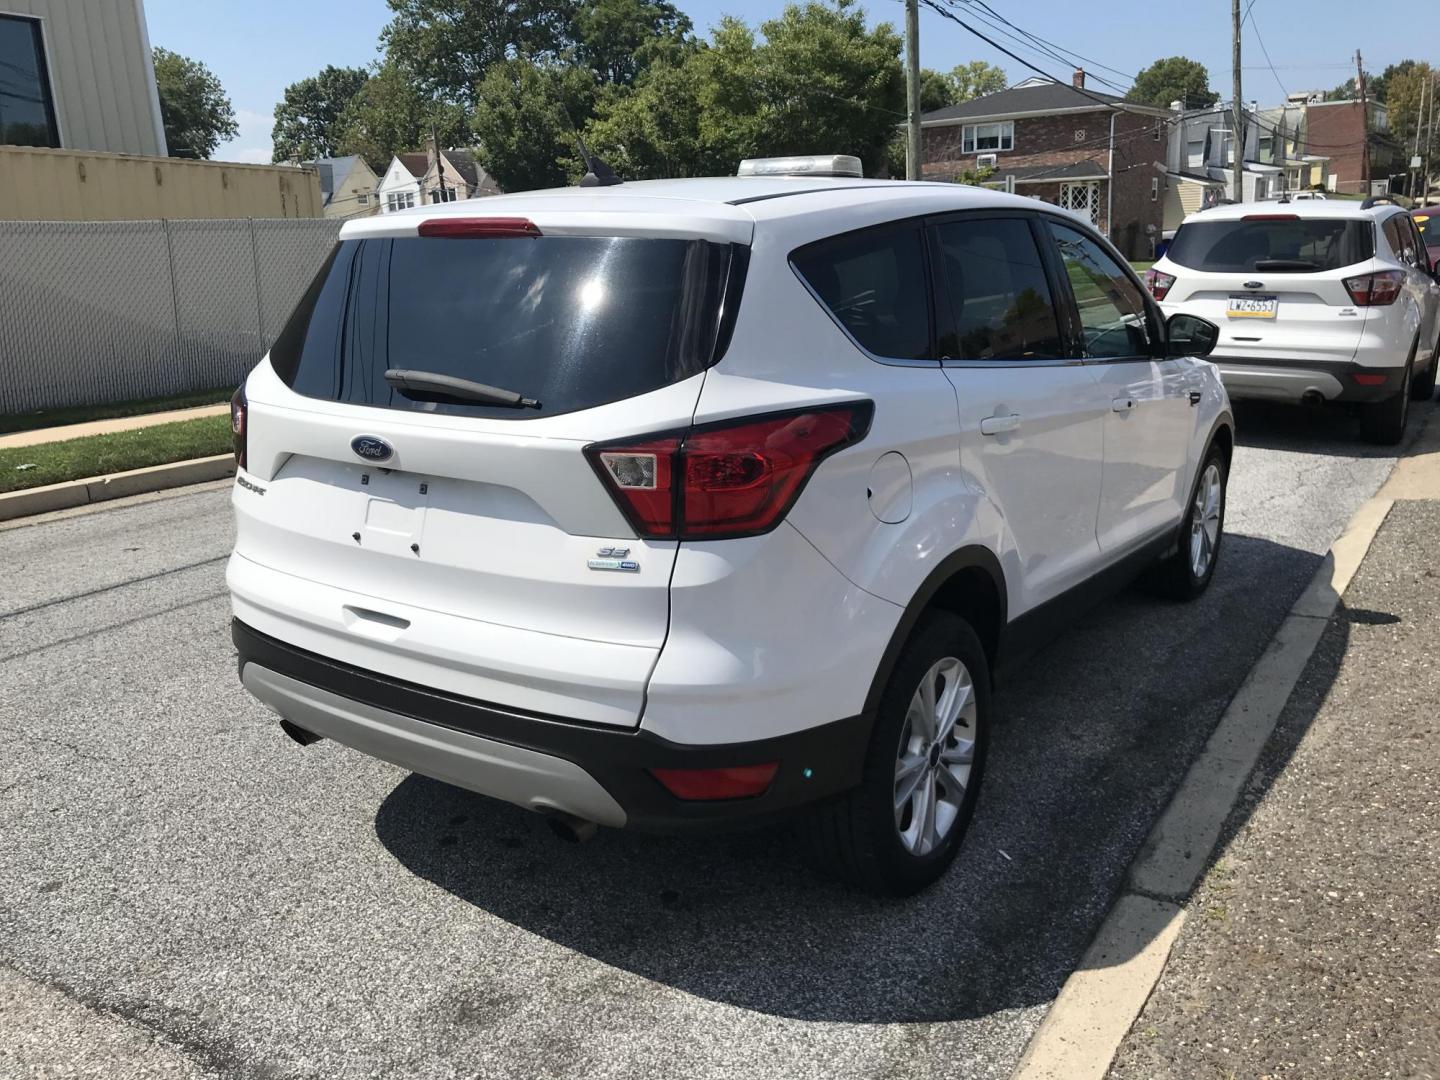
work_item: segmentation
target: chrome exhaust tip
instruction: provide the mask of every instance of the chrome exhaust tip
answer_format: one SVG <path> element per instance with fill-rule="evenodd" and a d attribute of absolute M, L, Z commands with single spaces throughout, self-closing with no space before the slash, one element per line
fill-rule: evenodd
<path fill-rule="evenodd" d="M 545 813 L 546 821 L 556 836 L 570 843 L 583 843 L 593 838 L 599 830 L 596 823 L 562 811 L 552 810 Z"/>

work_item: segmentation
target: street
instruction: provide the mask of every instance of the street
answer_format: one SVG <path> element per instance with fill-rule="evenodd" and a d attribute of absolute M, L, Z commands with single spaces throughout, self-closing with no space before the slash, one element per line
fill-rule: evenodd
<path fill-rule="evenodd" d="M 223 572 L 231 541 L 228 489 L 193 491 L 0 530 L 0 818 L 0 967 L 165 1042 L 196 1071 L 230 1078 L 407 1075 L 430 1077 L 1006 1077 L 1105 912 L 1131 858 L 1233 694 L 1352 513 L 1380 486 L 1396 457 L 1361 443 L 1346 413 L 1240 406 L 1223 557 L 1211 590 L 1193 606 L 1172 606 L 1133 589 L 1102 605 L 1000 687 L 988 775 L 958 866 L 936 887 L 905 903 L 863 897 L 810 872 L 784 830 L 687 841 L 606 831 L 582 847 L 559 843 L 538 817 L 416 776 L 326 742 L 301 751 L 236 681 Z M 1434 407 L 1411 416 L 1412 437 Z"/>

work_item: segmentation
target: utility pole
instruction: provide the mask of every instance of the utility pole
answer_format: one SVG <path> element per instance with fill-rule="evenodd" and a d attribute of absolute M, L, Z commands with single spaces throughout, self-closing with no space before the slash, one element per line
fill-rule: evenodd
<path fill-rule="evenodd" d="M 1241 32 L 1241 17 L 1240 0 L 1232 0 L 1232 29 L 1233 33 L 1232 54 L 1232 87 L 1233 99 L 1232 106 L 1234 131 L 1233 148 L 1233 196 L 1235 203 L 1243 202 L 1243 167 L 1244 133 L 1242 87 Z"/>
<path fill-rule="evenodd" d="M 919 38 L 919 0 L 905 0 L 906 71 L 907 114 L 906 165 L 906 180 L 920 180 L 922 173 L 922 150 L 920 108 L 920 69 L 918 52 Z"/>
<path fill-rule="evenodd" d="M 1440 72 L 1432 71 L 1430 83 L 1430 104 L 1426 129 L 1427 133 L 1424 149 L 1421 183 L 1422 191 L 1422 197 L 1428 194 L 1430 182 L 1431 150 L 1435 141 L 1435 105 L 1436 91 L 1440 86 Z"/>
<path fill-rule="evenodd" d="M 1366 83 L 1361 52 L 1356 49 L 1357 85 L 1361 107 L 1362 147 L 1362 195 L 1370 196 L 1370 161 L 1368 119 L 1368 104 Z"/>
<path fill-rule="evenodd" d="M 1415 193 L 1417 169 L 1422 168 L 1421 149 L 1421 136 L 1424 129 L 1424 122 L 1426 110 L 1426 95 L 1431 80 L 1427 78 L 1422 82 L 1420 99 L 1416 117 L 1416 128 L 1414 150 L 1411 163 L 1407 169 L 1407 194 L 1413 198 Z"/>
<path fill-rule="evenodd" d="M 439 147 L 437 127 L 432 123 L 432 151 L 436 170 L 439 199 L 437 201 L 443 203 L 449 201 L 443 171 L 443 163 Z"/>

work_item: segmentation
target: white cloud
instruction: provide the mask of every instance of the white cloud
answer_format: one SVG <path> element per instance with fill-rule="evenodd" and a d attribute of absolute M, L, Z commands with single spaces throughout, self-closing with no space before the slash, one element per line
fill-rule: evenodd
<path fill-rule="evenodd" d="M 215 159 L 240 162 L 269 164 L 272 158 L 273 146 L 271 135 L 274 123 L 273 114 L 241 108 L 236 110 L 235 116 L 239 129 L 236 138 L 221 144 L 215 155 Z"/>

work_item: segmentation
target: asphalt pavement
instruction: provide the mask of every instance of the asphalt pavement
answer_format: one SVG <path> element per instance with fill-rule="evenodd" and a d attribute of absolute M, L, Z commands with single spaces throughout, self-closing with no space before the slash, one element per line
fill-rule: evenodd
<path fill-rule="evenodd" d="M 785 831 L 685 840 L 609 832 L 580 847 L 559 843 L 537 818 L 325 743 L 300 750 L 236 681 L 222 574 L 231 534 L 226 492 L 213 490 L 151 498 L 0 531 L 0 825 L 0 966 L 41 995 L 59 995 L 97 1023 L 160 1042 L 197 1073 L 233 1078 L 446 1077 L 1006 1077 L 1106 910 L 1128 863 L 1231 696 L 1355 509 L 1379 487 L 1395 458 L 1360 444 L 1353 421 L 1339 413 L 1247 408 L 1231 481 L 1227 537 L 1212 590 L 1197 604 L 1176 607 L 1132 590 L 1101 606 L 1001 688 L 986 786 L 961 861 L 939 886 L 904 903 L 859 896 L 806 870 Z M 107 1077 L 174 1075 L 172 1058 L 116 1052 Z M 0 1010 L 0 1047 L 10 1040 L 25 1011 Z"/>
<path fill-rule="evenodd" d="M 1191 901 L 1190 912 L 1159 984 L 1117 1055 L 1110 1080 L 1189 1080 L 1208 1076 L 1248 1080 L 1349 1080 L 1353 1078 L 1440 1079 L 1440 1029 L 1434 1009 L 1440 994 L 1440 814 L 1435 793 L 1440 786 L 1440 655 L 1440 572 L 1430 554 L 1440 533 L 1440 501 L 1399 502 L 1392 508 L 1293 694 L 1229 827 L 1233 838 Z"/>

